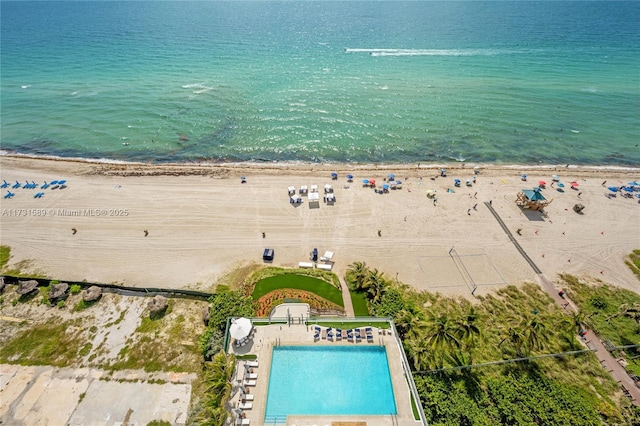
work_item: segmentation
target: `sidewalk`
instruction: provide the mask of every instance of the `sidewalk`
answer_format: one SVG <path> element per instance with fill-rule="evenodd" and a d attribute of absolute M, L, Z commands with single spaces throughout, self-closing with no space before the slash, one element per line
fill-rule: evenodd
<path fill-rule="evenodd" d="M 596 349 L 595 354 L 602 365 L 609 373 L 629 394 L 633 404 L 640 406 L 640 390 L 635 383 L 627 373 L 625 369 L 620 365 L 606 348 L 598 336 L 591 330 L 587 328 L 587 335 L 592 337 L 582 341 L 589 349 Z M 558 293 L 559 290 L 555 288 L 552 282 L 546 278 L 543 274 L 539 274 L 540 283 L 542 288 L 553 298 L 556 303 L 570 313 L 579 311 L 577 307 L 570 299 L 565 296 L 564 298 L 560 297 Z"/>

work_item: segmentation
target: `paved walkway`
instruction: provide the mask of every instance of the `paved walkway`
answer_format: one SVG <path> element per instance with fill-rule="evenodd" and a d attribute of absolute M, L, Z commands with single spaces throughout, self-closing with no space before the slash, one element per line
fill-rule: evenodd
<path fill-rule="evenodd" d="M 346 316 L 351 318 L 355 317 L 355 314 L 348 285 L 342 277 L 339 277 L 340 281 L 342 294 Z"/>
<path fill-rule="evenodd" d="M 586 340 L 582 342 L 590 349 L 596 349 L 595 353 L 602 365 L 611 375 L 627 392 L 634 404 L 640 406 L 640 390 L 635 384 L 624 368 L 620 365 L 605 347 L 602 342 L 592 330 L 587 329 L 587 336 L 592 336 L 591 340 Z M 485 203 L 486 207 L 490 210 L 511 241 L 536 273 L 538 277 L 542 289 L 548 293 L 559 306 L 570 312 L 577 312 L 578 308 L 569 298 L 560 296 L 559 291 L 547 277 L 542 272 L 520 245 L 499 215 L 493 208 L 491 203 Z"/>

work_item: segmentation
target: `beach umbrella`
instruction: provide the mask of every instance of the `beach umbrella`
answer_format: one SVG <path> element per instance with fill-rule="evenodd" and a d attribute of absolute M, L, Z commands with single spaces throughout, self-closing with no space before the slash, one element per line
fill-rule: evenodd
<path fill-rule="evenodd" d="M 454 179 L 454 184 L 458 185 L 459 183 L 460 185 L 461 180 L 459 179 Z"/>
<path fill-rule="evenodd" d="M 632 187 L 628 186 L 624 187 L 622 189 L 627 192 L 632 192 L 635 190 Z"/>
<path fill-rule="evenodd" d="M 366 185 L 367 184 L 369 184 L 369 180 L 368 179 L 364 179 L 363 178 L 362 183 Z"/>
<path fill-rule="evenodd" d="M 565 186 L 563 183 L 559 182 L 558 182 L 557 186 L 561 188 L 564 188 Z"/>
<path fill-rule="evenodd" d="M 611 186 L 607 188 L 610 190 L 610 191 L 615 193 L 618 192 L 618 187 Z"/>
<path fill-rule="evenodd" d="M 395 175 L 393 174 L 389 174 L 388 177 L 389 180 L 391 181 L 395 180 Z"/>
<path fill-rule="evenodd" d="M 389 189 L 389 185 L 388 184 L 384 184 L 382 185 L 383 189 Z"/>
<path fill-rule="evenodd" d="M 579 186 L 579 183 L 574 181 L 570 183 L 570 185 L 573 189 L 574 188 Z"/>
<path fill-rule="evenodd" d="M 58 181 L 59 186 L 60 185 L 62 185 L 66 184 L 66 180 L 62 180 Z"/>
<path fill-rule="evenodd" d="M 632 181 L 627 183 L 629 184 L 627 185 L 634 187 L 640 186 L 640 182 L 639 184 L 637 181 Z"/>
<path fill-rule="evenodd" d="M 250 333 L 253 327 L 250 319 L 242 317 L 243 318 L 234 319 L 231 324 L 229 332 L 232 338 L 239 340 L 247 337 Z"/>
<path fill-rule="evenodd" d="M 538 180 L 538 185 L 540 186 L 544 186 L 546 185 L 546 181 L 540 180 L 539 182 Z"/>
<path fill-rule="evenodd" d="M 50 185 L 56 185 L 60 183 L 56 180 L 55 180 L 51 182 L 50 181 Z"/>
<path fill-rule="evenodd" d="M 528 180 L 527 179 L 527 175 L 525 174 L 521 174 L 521 179 L 524 181 Z"/>
<path fill-rule="evenodd" d="M 332 173 L 331 174 L 332 179 L 336 179 L 338 178 L 338 174 L 334 172 Z"/>
<path fill-rule="evenodd" d="M 349 174 L 347 175 L 346 176 L 347 180 L 351 181 L 353 179 L 353 175 Z"/>
<path fill-rule="evenodd" d="M 370 179 L 369 181 L 370 185 L 375 185 L 376 181 L 375 179 Z"/>
<path fill-rule="evenodd" d="M 552 180 L 555 181 L 559 181 L 559 176 L 557 175 L 552 175 Z"/>

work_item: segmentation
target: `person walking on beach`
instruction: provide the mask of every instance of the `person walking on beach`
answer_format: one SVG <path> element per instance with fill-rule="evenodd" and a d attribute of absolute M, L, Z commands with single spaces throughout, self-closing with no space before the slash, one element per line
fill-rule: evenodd
<path fill-rule="evenodd" d="M 77 229 L 74 227 L 75 228 L 71 228 L 72 232 L 72 235 L 75 235 L 77 233 Z"/>
<path fill-rule="evenodd" d="M 144 232 L 144 236 L 147 237 L 149 233 L 148 230 L 145 229 L 143 232 Z"/>

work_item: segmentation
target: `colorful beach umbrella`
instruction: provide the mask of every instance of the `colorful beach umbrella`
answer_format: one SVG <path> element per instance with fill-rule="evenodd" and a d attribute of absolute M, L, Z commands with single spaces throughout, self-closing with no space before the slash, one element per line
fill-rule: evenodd
<path fill-rule="evenodd" d="M 546 181 L 540 180 L 542 181 L 538 181 L 538 185 L 542 187 L 544 187 L 546 185 Z"/>
<path fill-rule="evenodd" d="M 617 187 L 611 186 L 607 188 L 610 190 L 610 191 L 615 193 L 618 192 L 619 188 Z"/>
<path fill-rule="evenodd" d="M 389 174 L 388 177 L 389 180 L 391 181 L 395 180 L 395 175 L 393 174 Z"/>
<path fill-rule="evenodd" d="M 579 185 L 579 183 L 574 181 L 570 183 L 570 185 L 572 188 L 580 186 Z"/>
<path fill-rule="evenodd" d="M 557 185 L 558 187 L 563 188 L 565 187 L 564 183 L 559 182 Z"/>
<path fill-rule="evenodd" d="M 369 180 L 367 179 L 363 179 L 362 182 L 364 184 L 369 184 Z"/>
<path fill-rule="evenodd" d="M 375 179 L 370 179 L 369 182 L 370 185 L 375 185 L 376 181 Z"/>
<path fill-rule="evenodd" d="M 346 177 L 348 180 L 352 180 L 353 179 L 353 175 L 349 174 L 347 174 Z"/>

